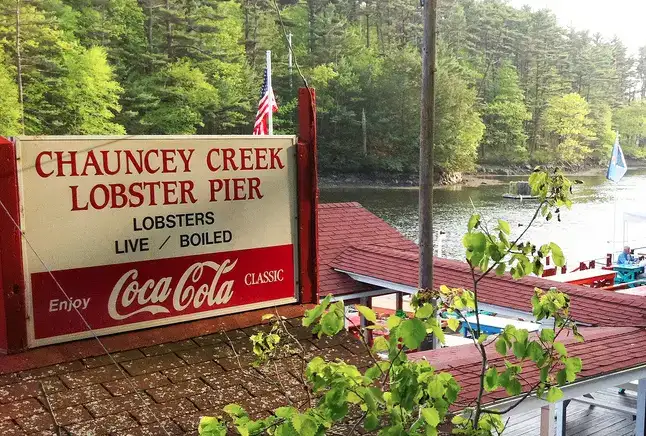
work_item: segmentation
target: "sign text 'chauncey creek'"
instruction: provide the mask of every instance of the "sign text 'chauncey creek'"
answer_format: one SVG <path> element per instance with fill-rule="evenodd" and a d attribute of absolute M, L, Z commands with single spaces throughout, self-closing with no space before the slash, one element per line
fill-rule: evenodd
<path fill-rule="evenodd" d="M 286 166 L 280 155 L 282 148 L 210 148 L 204 161 L 196 161 L 194 148 L 182 149 L 90 150 L 86 152 L 68 151 L 42 151 L 36 156 L 35 169 L 39 177 L 44 179 L 56 177 L 91 177 L 100 176 L 190 174 L 197 165 L 203 165 L 212 173 L 218 175 L 229 172 L 268 170 L 281 170 Z M 69 185 L 70 209 L 74 211 L 132 208 L 161 205 L 194 204 L 198 202 L 194 180 L 174 180 L 135 181 L 131 183 L 97 183 L 87 187 L 80 184 Z M 209 191 L 208 202 L 263 199 L 261 177 L 226 177 L 220 176 L 207 180 Z M 45 165 L 53 161 L 56 165 Z"/>

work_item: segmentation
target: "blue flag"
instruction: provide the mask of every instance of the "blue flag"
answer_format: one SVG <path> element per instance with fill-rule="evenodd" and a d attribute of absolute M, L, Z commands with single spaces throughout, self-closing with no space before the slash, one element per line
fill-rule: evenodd
<path fill-rule="evenodd" d="M 607 175 L 607 179 L 617 182 L 624 176 L 627 170 L 627 166 L 623 152 L 619 144 L 619 138 L 617 134 L 617 138 L 612 151 L 611 160 L 608 168 Z"/>

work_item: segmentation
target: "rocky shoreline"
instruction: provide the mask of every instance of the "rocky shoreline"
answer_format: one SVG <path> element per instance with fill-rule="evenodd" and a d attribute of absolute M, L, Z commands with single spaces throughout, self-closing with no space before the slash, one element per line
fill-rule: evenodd
<path fill-rule="evenodd" d="M 397 187 L 415 187 L 419 185 L 419 176 L 415 173 L 406 174 L 400 173 L 384 173 L 378 174 L 356 173 L 319 174 L 319 183 L 321 187 L 328 188 L 353 187 L 376 187 L 380 188 Z M 525 176 L 530 174 L 533 169 L 531 165 L 502 166 L 495 165 L 477 165 L 475 173 L 436 173 L 436 188 L 458 185 L 471 187 L 473 186 L 501 184 L 505 182 L 494 177 L 501 176 Z M 563 169 L 567 175 L 595 175 L 603 173 L 606 167 L 589 165 L 566 165 Z"/>

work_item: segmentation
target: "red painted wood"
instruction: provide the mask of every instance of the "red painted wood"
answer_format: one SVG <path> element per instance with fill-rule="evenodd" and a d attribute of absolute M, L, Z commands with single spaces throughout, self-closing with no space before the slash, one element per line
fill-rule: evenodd
<path fill-rule="evenodd" d="M 20 224 L 20 213 L 15 144 L 0 136 L 0 200 L 10 215 L 0 205 L 0 350 L 4 352 L 16 352 L 26 347 L 25 286 L 23 272 L 20 229 L 16 229 L 14 222 Z"/>
<path fill-rule="evenodd" d="M 608 281 L 614 284 L 615 272 L 605 274 L 601 274 L 595 277 L 588 278 L 570 281 L 566 282 L 574 285 L 580 285 L 593 286 L 597 282 Z"/>
<path fill-rule="evenodd" d="M 318 299 L 319 280 L 318 269 L 318 201 L 319 197 L 317 175 L 317 143 L 315 90 L 307 88 L 301 88 L 298 95 L 299 119 L 299 131 L 297 149 L 297 161 L 298 173 L 297 177 L 298 191 L 298 206 L 299 218 L 298 222 L 299 246 L 299 277 L 300 299 L 302 303 L 316 303 Z"/>
<path fill-rule="evenodd" d="M 273 300 L 292 298 L 295 293 L 294 284 L 289 279 L 294 276 L 293 261 L 293 244 L 276 246 L 116 264 L 55 271 L 56 278 L 77 309 L 81 312 L 93 329 L 102 329 L 104 333 L 127 329 L 148 327 L 147 323 L 165 324 L 178 323 L 178 317 L 199 317 L 222 315 L 216 311 L 241 311 L 240 306 L 267 304 Z M 49 339 L 68 334 L 84 334 L 88 329 L 61 293 L 57 285 L 47 272 L 31 274 L 31 292 L 39 297 L 33 299 L 34 339 Z M 149 282 L 151 290 L 145 289 Z"/>

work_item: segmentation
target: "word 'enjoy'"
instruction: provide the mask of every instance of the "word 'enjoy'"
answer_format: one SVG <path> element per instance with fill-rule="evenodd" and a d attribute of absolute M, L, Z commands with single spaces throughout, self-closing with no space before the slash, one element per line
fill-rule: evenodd
<path fill-rule="evenodd" d="M 70 312 L 75 309 L 83 310 L 87 308 L 91 298 L 77 298 L 79 299 L 68 300 L 64 300 L 54 299 L 50 300 L 49 305 L 49 312 L 65 311 Z"/>

